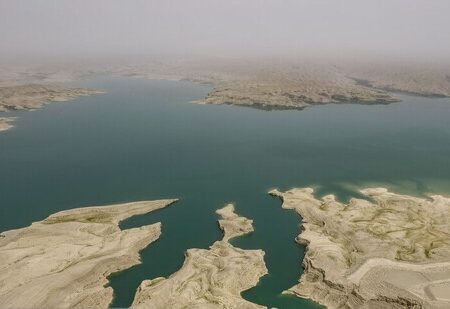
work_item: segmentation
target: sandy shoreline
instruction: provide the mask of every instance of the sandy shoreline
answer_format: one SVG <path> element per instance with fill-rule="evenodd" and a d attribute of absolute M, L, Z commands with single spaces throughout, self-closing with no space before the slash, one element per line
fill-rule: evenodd
<path fill-rule="evenodd" d="M 440 196 L 432 196 L 430 200 L 392 193 L 383 188 L 371 188 L 360 191 L 376 202 L 352 198 L 347 205 L 335 200 L 334 195 L 328 195 L 320 199 L 314 198 L 312 188 L 291 189 L 285 193 L 274 190 L 269 193 L 283 199 L 283 208 L 295 210 L 303 219 L 303 230 L 296 240 L 300 243 L 307 245 L 307 251 L 303 262 L 304 272 L 298 284 L 285 292 L 302 297 L 311 299 L 330 308 L 401 308 L 405 307 L 424 308 L 448 308 L 450 304 L 450 226 L 448 222 L 450 215 L 450 199 Z"/>
<path fill-rule="evenodd" d="M 62 211 L 24 228 L 1 233 L 0 244 L 0 307 L 5 308 L 107 308 L 113 298 L 113 289 L 109 287 L 107 278 L 110 274 L 123 270 L 140 263 L 139 251 L 160 237 L 161 231 L 161 223 L 124 230 L 120 230 L 118 223 L 131 216 L 143 214 L 166 207 L 177 200 L 159 200 L 128 203 L 109 206 L 80 208 Z"/>

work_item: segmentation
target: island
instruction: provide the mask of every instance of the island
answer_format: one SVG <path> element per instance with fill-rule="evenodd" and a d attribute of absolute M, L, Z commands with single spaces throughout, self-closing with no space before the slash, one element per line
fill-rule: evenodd
<path fill-rule="evenodd" d="M 235 247 L 229 243 L 230 239 L 249 233 L 253 231 L 252 220 L 234 214 L 234 205 L 230 204 L 217 211 L 221 218 L 218 223 L 224 234 L 223 239 L 214 243 L 209 249 L 187 249 L 185 261 L 181 269 L 167 278 L 158 278 L 143 281 L 138 289 L 131 307 L 136 308 L 233 308 L 266 308 L 244 300 L 240 293 L 256 285 L 261 277 L 268 273 L 264 260 L 264 252 L 260 250 L 246 250 Z"/>
<path fill-rule="evenodd" d="M 348 203 L 338 202 L 332 194 L 319 199 L 315 197 L 311 188 L 300 188 L 282 192 L 274 190 L 269 193 L 283 200 L 282 208 L 295 210 L 301 217 L 303 230 L 297 239 L 298 243 L 306 245 L 307 249 L 303 262 L 304 271 L 298 284 L 291 288 L 286 293 L 313 300 L 329 308 L 450 308 L 450 302 L 450 218 L 450 198 L 438 195 L 422 198 L 393 193 L 384 188 L 369 188 L 360 191 L 367 199 L 352 198 Z"/>
<path fill-rule="evenodd" d="M 86 207 L 62 211 L 52 215 L 41 221 L 35 222 L 28 227 L 0 233 L 0 308 L 108 308 L 113 298 L 113 290 L 108 285 L 108 276 L 140 263 L 139 251 L 158 239 L 161 233 L 161 223 L 123 230 L 118 227 L 119 222 L 132 216 L 148 213 L 168 206 L 177 200 L 167 200 L 145 201 L 98 207 Z"/>

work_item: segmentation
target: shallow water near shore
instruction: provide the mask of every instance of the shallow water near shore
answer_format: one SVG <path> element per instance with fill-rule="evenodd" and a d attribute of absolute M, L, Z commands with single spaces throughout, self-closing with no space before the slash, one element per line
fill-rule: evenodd
<path fill-rule="evenodd" d="M 254 220 L 255 233 L 231 241 L 236 246 L 248 249 L 264 249 L 269 274 L 262 279 L 258 286 L 243 293 L 246 299 L 269 307 L 288 308 L 318 308 L 313 302 L 289 296 L 281 296 L 281 292 L 294 285 L 300 276 L 304 248 L 293 241 L 299 232 L 300 218 L 293 212 L 281 209 L 281 201 L 267 195 L 269 189 L 314 186 L 318 196 L 334 192 L 341 201 L 357 195 L 356 189 L 372 184 L 387 186 L 401 193 L 420 195 L 430 193 L 450 194 L 450 100 L 422 98 L 401 95 L 402 102 L 389 105 L 338 105 L 316 106 L 300 111 L 265 111 L 242 107 L 201 105 L 188 103 L 204 96 L 211 87 L 194 83 L 119 77 L 97 77 L 76 85 L 107 89 L 108 93 L 50 105 L 37 111 L 4 113 L 4 117 L 17 116 L 14 129 L 0 133 L 0 231 L 26 226 L 57 211 L 75 207 L 164 198 L 180 198 L 178 202 L 165 209 L 147 215 L 135 217 L 121 223 L 122 229 L 162 221 L 162 238 L 141 252 L 143 263 L 110 278 L 115 294 L 114 307 L 125 307 L 131 304 L 137 287 L 142 280 L 169 275 L 181 268 L 186 248 L 206 248 L 222 236 L 217 224 L 215 210 L 230 202 L 235 203 L 236 212 Z"/>

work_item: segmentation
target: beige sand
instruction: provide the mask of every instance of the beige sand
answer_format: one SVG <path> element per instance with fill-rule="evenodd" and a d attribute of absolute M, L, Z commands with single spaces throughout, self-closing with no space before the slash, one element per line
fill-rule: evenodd
<path fill-rule="evenodd" d="M 113 298 L 112 288 L 107 287 L 109 275 L 140 263 L 138 252 L 157 239 L 161 233 L 160 223 L 120 231 L 117 223 L 129 217 L 150 212 L 165 207 L 176 200 L 159 200 L 138 202 L 108 206 L 79 208 L 60 212 L 50 216 L 25 228 L 3 232 L 0 237 L 0 308 L 107 308 Z"/>
<path fill-rule="evenodd" d="M 256 285 L 260 278 L 268 273 L 264 261 L 264 252 L 260 250 L 245 250 L 233 247 L 228 241 L 232 238 L 253 232 L 252 220 L 235 215 L 233 205 L 228 205 L 216 212 L 223 218 L 218 222 L 224 233 L 223 240 L 215 242 L 208 250 L 202 249 L 189 249 L 186 253 L 186 259 L 181 269 L 168 278 L 159 278 L 143 281 L 135 296 L 132 308 L 250 308 L 265 308 L 249 302 L 240 297 L 240 293 Z"/>
<path fill-rule="evenodd" d="M 430 200 L 392 193 L 382 188 L 365 189 L 360 191 L 376 202 L 352 198 L 348 204 L 339 203 L 331 194 L 320 199 L 313 197 L 313 190 L 309 188 L 290 190 L 284 193 L 275 190 L 270 193 L 283 198 L 283 208 L 295 210 L 303 219 L 303 230 L 296 241 L 307 245 L 307 252 L 303 264 L 305 270 L 298 284 L 286 292 L 299 296 L 312 299 L 330 308 L 450 308 L 450 199 L 440 196 L 432 196 Z"/>
<path fill-rule="evenodd" d="M 15 118 L 16 117 L 0 117 L 0 132 L 8 130 L 13 127 L 12 123 L 14 122 Z"/>

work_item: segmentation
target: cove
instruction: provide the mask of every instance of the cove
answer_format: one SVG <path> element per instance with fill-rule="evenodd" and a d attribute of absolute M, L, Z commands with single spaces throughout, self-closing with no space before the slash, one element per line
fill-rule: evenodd
<path fill-rule="evenodd" d="M 164 198 L 180 198 L 178 202 L 164 210 L 130 219 L 122 223 L 122 229 L 162 221 L 162 238 L 141 252 L 142 264 L 111 277 L 111 285 L 115 292 L 114 307 L 125 307 L 130 305 L 137 287 L 142 280 L 169 275 L 179 269 L 184 259 L 184 251 L 189 248 L 206 248 L 221 237 L 215 210 L 230 202 L 235 204 L 236 212 L 254 220 L 255 233 L 232 241 L 236 247 L 264 249 L 269 274 L 262 279 L 259 285 L 243 294 L 246 299 L 269 307 L 288 308 L 318 308 L 313 302 L 279 294 L 296 283 L 301 273 L 301 260 L 305 250 L 293 240 L 299 233 L 300 219 L 292 212 L 281 209 L 281 201 L 267 195 L 270 188 L 288 189 L 292 187 L 315 186 L 318 194 L 335 193 L 342 201 L 359 194 L 354 190 L 364 186 L 381 184 L 403 193 L 419 195 L 431 192 L 448 194 L 450 187 L 450 100 L 423 98 L 401 95 L 402 102 L 390 105 L 338 105 L 316 106 L 300 111 L 266 111 L 234 106 L 197 105 L 189 102 L 204 96 L 212 87 L 194 83 L 119 77 L 98 76 L 76 85 L 107 89 L 107 94 L 80 98 L 74 101 L 51 104 L 37 111 L 10 113 L 18 118 L 13 129 L 0 134 L 0 231 L 22 227 L 60 210 L 75 207 Z"/>

